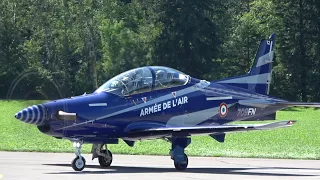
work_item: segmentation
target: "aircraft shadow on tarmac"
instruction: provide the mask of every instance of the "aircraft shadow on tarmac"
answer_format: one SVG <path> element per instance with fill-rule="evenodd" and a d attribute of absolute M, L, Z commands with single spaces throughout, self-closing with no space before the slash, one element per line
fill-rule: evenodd
<path fill-rule="evenodd" d="M 184 171 L 179 173 L 193 173 L 216 174 L 226 174 L 237 175 L 270 176 L 300 176 L 302 177 L 319 176 L 317 175 L 298 174 L 294 173 L 297 170 L 308 170 L 319 171 L 320 169 L 312 168 L 299 168 L 269 167 L 254 167 L 250 168 L 189 168 Z M 157 173 L 180 172 L 173 168 L 169 168 L 147 167 L 140 167 L 118 166 L 114 166 L 107 168 L 103 168 L 98 165 L 87 165 L 85 170 L 78 172 L 73 171 L 69 172 L 63 172 L 45 173 L 48 174 L 111 174 L 115 173 L 119 174 L 126 173 Z M 248 172 L 251 170 L 263 170 L 261 171 L 270 170 L 278 170 L 281 169 L 285 171 L 284 173 L 260 172 Z M 54 166 L 67 167 L 71 169 L 70 164 L 42 164 L 49 166 Z M 100 169 L 105 171 L 91 171 L 87 169 Z"/>

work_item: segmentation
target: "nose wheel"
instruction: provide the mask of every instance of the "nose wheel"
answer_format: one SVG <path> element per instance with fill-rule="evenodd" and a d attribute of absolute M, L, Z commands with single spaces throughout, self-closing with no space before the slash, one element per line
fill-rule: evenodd
<path fill-rule="evenodd" d="M 81 156 L 81 154 L 82 142 L 74 142 L 73 145 L 75 149 L 76 158 L 72 161 L 71 165 L 74 170 L 77 171 L 82 171 L 85 167 L 86 162 L 85 158 Z"/>
<path fill-rule="evenodd" d="M 82 171 L 84 168 L 86 163 L 85 159 L 81 156 L 80 157 L 76 157 L 72 162 L 71 164 L 72 168 L 76 171 Z"/>

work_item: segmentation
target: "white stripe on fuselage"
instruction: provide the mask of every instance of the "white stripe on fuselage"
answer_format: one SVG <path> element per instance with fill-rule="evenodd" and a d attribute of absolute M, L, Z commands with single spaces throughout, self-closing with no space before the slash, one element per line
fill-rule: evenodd
<path fill-rule="evenodd" d="M 131 111 L 135 111 L 135 110 L 149 106 L 160 102 L 168 100 L 173 98 L 172 94 L 170 93 L 168 94 L 163 96 L 150 100 L 145 103 L 139 104 L 135 106 L 130 107 L 107 115 L 99 117 L 93 120 L 91 120 L 84 122 L 76 124 L 57 129 L 58 130 L 59 130 L 72 127 L 77 126 L 84 124 L 85 124 L 99 120 L 100 120 L 114 116 Z M 178 91 L 176 91 L 176 97 L 185 95 L 199 90 L 209 86 L 210 84 L 209 82 L 205 81 L 201 81 L 201 82 L 194 85 Z"/>
<path fill-rule="evenodd" d="M 219 112 L 220 107 L 215 107 L 213 108 L 207 109 L 191 113 L 177 116 L 175 116 L 169 119 L 168 123 L 167 121 L 167 126 L 193 126 L 197 125 L 210 118 L 220 113 Z M 227 104 L 228 108 L 229 108 L 235 104 Z"/>
<path fill-rule="evenodd" d="M 107 106 L 107 103 L 92 103 L 94 104 L 90 104 L 88 105 L 92 107 L 101 106 Z"/>
<path fill-rule="evenodd" d="M 228 100 L 233 99 L 232 96 L 227 96 L 223 97 L 207 97 L 206 99 L 207 101 L 220 100 Z"/>

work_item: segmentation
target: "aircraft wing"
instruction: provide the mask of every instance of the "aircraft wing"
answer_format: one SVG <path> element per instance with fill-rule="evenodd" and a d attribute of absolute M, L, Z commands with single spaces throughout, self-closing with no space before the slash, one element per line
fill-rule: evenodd
<path fill-rule="evenodd" d="M 133 129 L 128 132 L 128 138 L 139 139 L 158 138 L 163 137 L 180 136 L 203 135 L 210 134 L 210 135 L 226 133 L 231 132 L 239 132 L 246 131 L 261 130 L 265 130 L 277 128 L 282 128 L 291 126 L 297 121 L 289 120 L 287 121 L 283 121 L 264 124 L 257 124 L 249 125 L 251 124 L 228 125 L 224 125 L 202 126 L 179 127 L 161 127 L 155 128 L 137 129 Z"/>
<path fill-rule="evenodd" d="M 252 100 L 239 100 L 239 104 L 243 105 L 256 107 L 263 108 L 270 106 L 275 106 L 292 107 L 315 107 L 320 108 L 320 103 L 316 103 L 310 102 L 312 103 L 304 102 L 291 102 L 283 101 L 277 102 L 265 100 L 259 99 L 254 99 Z"/>
<path fill-rule="evenodd" d="M 296 107 L 313 107 L 320 108 L 320 103 L 315 103 L 309 102 L 311 103 L 299 102 L 285 102 L 281 103 L 276 103 L 280 105 L 285 105 L 291 107 L 289 106 Z"/>

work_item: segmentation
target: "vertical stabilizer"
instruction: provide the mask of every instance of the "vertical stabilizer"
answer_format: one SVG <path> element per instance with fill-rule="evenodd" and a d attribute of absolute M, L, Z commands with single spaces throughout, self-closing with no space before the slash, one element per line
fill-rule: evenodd
<path fill-rule="evenodd" d="M 269 92 L 270 85 L 272 76 L 272 64 L 274 56 L 274 50 L 276 34 L 272 34 L 269 38 L 270 39 L 262 39 L 258 48 L 254 62 L 248 74 L 243 76 L 234 77 L 218 81 L 217 83 L 226 84 L 247 89 L 261 94 L 268 94 Z"/>

